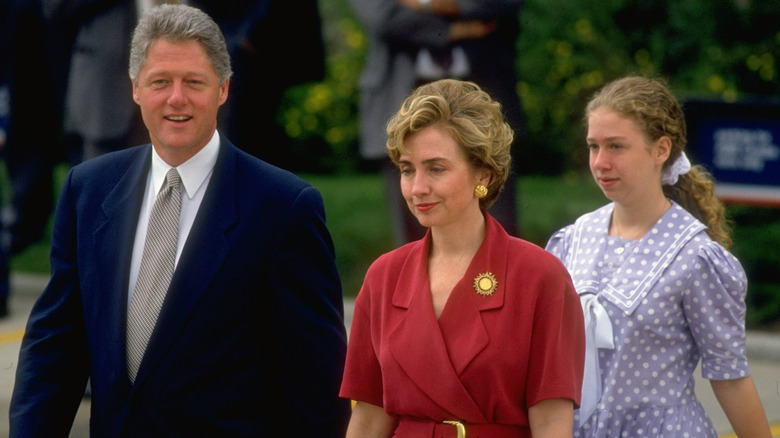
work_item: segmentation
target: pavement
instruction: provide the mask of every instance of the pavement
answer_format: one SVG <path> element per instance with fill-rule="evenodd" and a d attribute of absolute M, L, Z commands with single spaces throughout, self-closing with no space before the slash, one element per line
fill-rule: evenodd
<path fill-rule="evenodd" d="M 29 312 L 35 300 L 45 286 L 48 278 L 40 275 L 13 273 L 11 278 L 12 294 L 10 304 L 10 315 L 0 320 L 0 409 L 3 413 L 0 417 L 0 438 L 8 438 L 8 411 L 20 345 Z M 772 427 L 773 437 L 780 438 L 780 333 L 749 332 L 747 336 L 747 348 L 752 374 L 766 413 Z M 714 423 L 721 438 L 736 438 L 708 383 L 698 376 L 696 388 L 697 394 Z M 69 438 L 88 438 L 90 400 L 85 398 L 76 418 Z M 353 300 L 347 299 L 345 303 L 345 322 L 348 329 L 352 319 Z"/>

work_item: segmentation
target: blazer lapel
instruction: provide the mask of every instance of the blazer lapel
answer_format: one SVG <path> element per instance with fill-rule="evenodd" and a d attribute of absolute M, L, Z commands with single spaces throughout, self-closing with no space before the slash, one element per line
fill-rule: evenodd
<path fill-rule="evenodd" d="M 427 256 L 430 240 L 430 232 L 417 250 L 409 257 L 399 273 L 399 279 L 393 301 L 393 305 L 404 313 L 397 326 L 392 329 L 388 337 L 389 348 L 396 360 L 414 383 L 428 396 L 457 419 L 467 419 L 471 421 L 486 421 L 478 406 L 462 384 L 448 354 L 447 348 L 434 313 L 427 276 Z M 431 373 L 431 367 L 435 367 L 436 371 Z M 468 350 L 474 349 L 469 345 Z"/>
<path fill-rule="evenodd" d="M 135 383 L 140 383 L 162 358 L 179 334 L 180 329 L 221 267 L 230 250 L 226 235 L 227 231 L 237 222 L 236 201 L 237 182 L 235 176 L 237 154 L 235 147 L 222 136 L 218 158 L 206 192 L 184 247 L 175 271 L 167 294 Z"/>
<path fill-rule="evenodd" d="M 504 305 L 505 291 L 504 283 L 507 261 L 506 257 L 508 241 L 506 232 L 496 223 L 492 217 L 486 216 L 487 227 L 486 236 L 463 277 L 453 290 L 439 319 L 439 323 L 453 366 L 458 374 L 462 373 L 471 362 L 488 344 L 490 340 L 481 315 L 482 311 L 499 308 Z M 484 275 L 495 280 L 495 290 L 489 295 L 478 294 L 475 288 L 475 281 Z"/>

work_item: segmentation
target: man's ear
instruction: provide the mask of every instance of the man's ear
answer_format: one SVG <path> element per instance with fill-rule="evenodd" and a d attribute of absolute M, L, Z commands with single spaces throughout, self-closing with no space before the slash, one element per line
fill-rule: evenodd
<path fill-rule="evenodd" d="M 131 78 L 130 78 L 132 86 L 133 96 L 133 100 L 138 104 L 139 104 L 139 100 L 138 89 L 136 82 Z"/>
<path fill-rule="evenodd" d="M 228 78 L 220 85 L 220 89 L 219 104 L 220 106 L 226 102 L 228 96 L 229 88 L 230 78 Z"/>

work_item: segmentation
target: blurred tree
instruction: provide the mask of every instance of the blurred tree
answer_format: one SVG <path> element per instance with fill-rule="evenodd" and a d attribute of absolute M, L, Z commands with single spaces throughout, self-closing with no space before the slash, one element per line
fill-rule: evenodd
<path fill-rule="evenodd" d="M 681 98 L 693 95 L 731 101 L 754 94 L 776 96 L 780 93 L 780 83 L 776 65 L 780 50 L 780 2 L 748 0 L 658 0 L 651 2 L 628 0 L 529 0 L 521 15 L 522 33 L 518 43 L 521 82 L 519 89 L 528 113 L 528 146 L 532 151 L 528 162 L 541 172 L 554 172 L 581 167 L 585 149 L 574 146 L 582 144 L 582 110 L 590 95 L 608 81 L 627 74 L 639 74 L 665 77 Z"/>
<path fill-rule="evenodd" d="M 345 0 L 320 1 L 320 10 L 327 56 L 326 65 L 326 78 L 323 82 L 294 87 L 288 91 L 278 118 L 288 136 L 294 140 L 293 146 L 297 164 L 292 170 L 321 173 L 353 172 L 359 169 L 357 108 L 357 82 L 362 66 L 366 43 L 363 32 L 352 15 L 351 9 Z"/>

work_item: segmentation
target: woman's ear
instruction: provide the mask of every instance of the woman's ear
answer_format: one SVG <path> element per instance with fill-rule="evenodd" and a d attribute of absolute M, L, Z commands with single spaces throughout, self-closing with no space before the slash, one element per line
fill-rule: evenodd
<path fill-rule="evenodd" d="M 492 173 L 489 169 L 485 168 L 481 168 L 477 173 L 477 182 L 486 186 L 488 186 L 492 178 Z"/>

